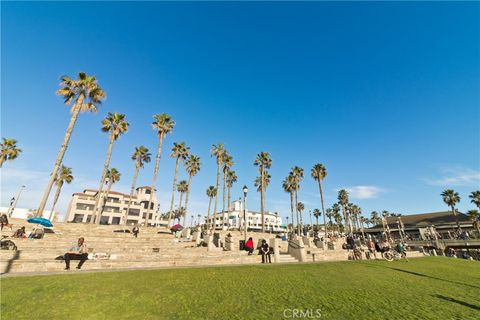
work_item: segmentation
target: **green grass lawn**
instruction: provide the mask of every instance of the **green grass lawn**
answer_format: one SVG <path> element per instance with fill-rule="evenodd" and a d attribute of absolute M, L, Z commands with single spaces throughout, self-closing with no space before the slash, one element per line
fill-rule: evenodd
<path fill-rule="evenodd" d="M 72 271 L 65 275 L 1 278 L 1 319 L 216 319 L 293 319 L 293 309 L 313 312 L 312 316 L 317 315 L 316 310 L 320 309 L 321 319 L 480 319 L 480 262 L 435 257 L 392 262 L 380 261 L 339 262 L 312 264 L 264 265 L 229 267 L 220 267 L 101 273 L 84 273 Z"/>

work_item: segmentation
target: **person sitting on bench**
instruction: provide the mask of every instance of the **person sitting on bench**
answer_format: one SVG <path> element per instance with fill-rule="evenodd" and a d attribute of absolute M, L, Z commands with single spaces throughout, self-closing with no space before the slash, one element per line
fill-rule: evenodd
<path fill-rule="evenodd" d="M 246 251 L 248 251 L 248 255 L 252 255 L 254 251 L 254 243 L 252 237 L 250 237 L 245 244 L 244 248 L 245 248 Z"/>
<path fill-rule="evenodd" d="M 83 237 L 80 237 L 77 244 L 73 244 L 67 253 L 66 252 L 64 256 L 66 265 L 65 271 L 70 269 L 70 260 L 80 260 L 76 270 L 80 270 L 85 261 L 88 259 L 87 247 L 86 245 Z"/>
<path fill-rule="evenodd" d="M 260 253 L 262 256 L 262 263 L 271 263 L 271 251 L 269 246 L 266 241 L 267 240 L 262 240 L 262 243 L 260 247 Z"/>

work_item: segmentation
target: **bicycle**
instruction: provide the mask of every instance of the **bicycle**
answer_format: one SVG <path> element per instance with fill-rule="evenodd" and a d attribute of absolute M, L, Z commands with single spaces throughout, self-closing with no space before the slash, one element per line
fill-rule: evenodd
<path fill-rule="evenodd" d="M 389 249 L 382 252 L 382 258 L 383 258 L 388 261 L 399 260 L 401 259 L 401 255 L 397 250 L 393 249 Z"/>
<path fill-rule="evenodd" d="M 0 241 L 0 249 L 3 250 L 11 250 L 16 251 L 17 249 L 17 248 L 16 244 L 12 241 L 5 238 L 8 238 L 8 236 L 3 235 L 1 240 Z"/>

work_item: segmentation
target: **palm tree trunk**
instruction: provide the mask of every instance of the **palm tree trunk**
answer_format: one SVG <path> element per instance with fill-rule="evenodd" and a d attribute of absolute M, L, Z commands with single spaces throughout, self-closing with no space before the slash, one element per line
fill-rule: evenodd
<path fill-rule="evenodd" d="M 80 94 L 75 103 L 70 121 L 62 144 L 53 168 L 50 178 L 36 213 L 36 217 L 41 217 L 45 208 L 50 193 L 59 170 L 65 153 L 68 147 L 69 142 L 76 122 L 80 111 L 80 108 L 83 104 L 85 98 L 83 94 Z"/>
<path fill-rule="evenodd" d="M 127 208 L 124 219 L 124 224 L 126 227 L 129 212 L 132 200 L 133 195 L 135 190 L 136 183 L 138 176 L 140 167 L 137 163 L 135 167 L 135 172 L 133 178 L 131 189 L 129 197 L 129 201 L 127 207 Z"/>
<path fill-rule="evenodd" d="M 98 220 L 99 222 L 101 219 L 101 217 L 103 213 L 106 206 L 106 203 L 108 199 L 108 196 L 110 192 L 113 182 L 111 179 L 108 184 L 107 188 L 104 193 L 102 197 L 104 200 L 100 209 Z"/>
<path fill-rule="evenodd" d="M 296 189 L 295 191 L 295 206 L 297 222 L 297 232 L 300 237 L 300 222 L 298 206 L 298 193 Z"/>
<path fill-rule="evenodd" d="M 183 192 L 180 192 L 180 196 L 178 210 L 180 211 L 178 211 L 180 215 L 181 217 L 182 215 L 182 209 L 181 211 L 182 206 L 183 196 Z M 185 219 L 185 215 L 183 215 L 183 219 Z M 180 219 L 179 217 L 179 221 L 180 223 Z M 184 227 L 184 224 L 183 225 Z"/>
<path fill-rule="evenodd" d="M 57 188 L 55 193 L 52 207 L 51 211 L 51 215 L 53 214 L 57 201 L 58 201 L 62 186 L 63 186 L 63 184 L 62 182 L 59 186 L 57 183 Z"/>
<path fill-rule="evenodd" d="M 190 191 L 192 179 L 192 175 L 189 175 L 189 179 L 188 183 L 186 196 L 185 203 L 185 215 L 189 214 L 188 213 L 187 209 L 188 207 L 188 203 Z"/>
<path fill-rule="evenodd" d="M 159 165 L 161 157 L 163 142 L 164 137 L 164 133 L 162 131 L 159 136 L 159 141 L 158 145 L 154 171 L 150 193 L 149 200 L 147 206 L 147 210 L 145 218 L 145 222 L 144 225 L 148 227 L 148 220 L 150 213 L 151 208 L 151 204 L 153 200 L 153 194 L 155 193 L 156 187 L 156 183 L 159 170 Z"/>
<path fill-rule="evenodd" d="M 327 228 L 326 221 L 325 211 L 324 202 L 324 196 L 323 192 L 322 179 L 319 179 L 319 187 L 321 200 L 322 212 L 324 223 L 324 232 L 325 236 L 324 239 L 326 239 Z M 317 223 L 318 225 L 318 222 Z M 318 229 L 318 226 L 317 227 Z"/>
<path fill-rule="evenodd" d="M 220 178 L 220 172 L 221 164 L 218 158 L 217 159 L 217 172 L 216 185 L 216 189 L 217 191 L 215 197 L 214 210 L 214 214 L 213 212 L 214 218 L 213 228 L 215 231 L 216 227 L 217 209 L 218 201 L 218 197 L 219 191 L 218 193 L 219 188 Z"/>
<path fill-rule="evenodd" d="M 209 197 L 209 203 L 207 215 L 207 230 L 211 229 L 210 228 L 210 211 L 211 207 L 212 197 Z"/>
<path fill-rule="evenodd" d="M 173 213 L 174 200 L 175 196 L 175 191 L 177 180 L 177 176 L 180 162 L 180 158 L 178 157 L 177 157 L 176 162 L 174 178 L 173 183 L 173 188 L 171 200 L 169 216 L 169 221 L 168 223 L 169 227 L 171 222 L 172 222 L 171 218 Z"/>
<path fill-rule="evenodd" d="M 6 160 L 6 156 L 2 154 L 0 157 L 0 169 L 3 165 L 3 164 Z"/>
<path fill-rule="evenodd" d="M 92 214 L 92 218 L 91 222 L 93 223 L 100 224 L 100 221 L 101 213 L 99 213 L 95 220 L 95 218 L 98 207 L 102 197 L 102 192 L 110 162 L 113 146 L 114 141 L 114 137 L 111 133 L 110 136 L 106 160 L 105 161 L 100 183 L 98 190 L 98 195 Z"/>
<path fill-rule="evenodd" d="M 290 192 L 291 211 L 292 231 L 294 230 L 294 193 L 292 192 Z"/>
<path fill-rule="evenodd" d="M 261 211 L 262 229 L 261 228 L 263 234 L 265 232 L 264 223 L 264 187 L 265 183 L 264 178 L 264 166 L 262 163 L 261 168 L 261 191 Z"/>
<path fill-rule="evenodd" d="M 223 176 L 223 200 L 222 217 L 221 229 L 222 231 L 225 223 L 225 214 L 226 196 L 226 172 L 224 169 Z"/>
<path fill-rule="evenodd" d="M 228 216 L 229 216 L 231 204 L 231 188 L 230 186 L 226 186 L 228 187 L 227 206 L 227 212 Z M 229 217 L 227 219 L 227 229 L 231 228 L 230 227 L 230 224 Z"/>

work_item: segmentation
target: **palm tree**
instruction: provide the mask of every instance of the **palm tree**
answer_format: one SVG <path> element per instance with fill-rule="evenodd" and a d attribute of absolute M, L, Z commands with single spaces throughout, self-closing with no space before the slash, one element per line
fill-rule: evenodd
<path fill-rule="evenodd" d="M 148 220 L 152 207 L 153 195 L 156 189 L 156 183 L 158 175 L 161 156 L 163 144 L 164 139 L 167 134 L 172 132 L 174 127 L 176 123 L 170 116 L 165 113 L 157 114 L 153 116 L 154 120 L 152 124 L 152 128 L 157 131 L 158 137 L 158 144 L 156 157 L 155 162 L 154 172 L 152 182 L 145 220 L 145 226 L 149 225 L 148 224 Z"/>
<path fill-rule="evenodd" d="M 234 164 L 232 156 L 226 151 L 225 152 L 225 153 L 223 161 L 223 169 L 222 167 L 223 175 L 223 198 L 222 219 L 222 230 L 225 223 L 226 201 L 227 176 L 229 170 L 230 172 L 230 169 Z M 228 208 L 227 206 L 227 210 L 228 212 Z"/>
<path fill-rule="evenodd" d="M 41 216 L 45 207 L 56 177 L 61 165 L 65 153 L 68 147 L 69 141 L 79 114 L 87 111 L 96 112 L 97 108 L 106 97 L 105 93 L 98 84 L 96 78 L 81 72 L 78 75 L 78 79 L 74 80 L 67 76 L 62 76 L 60 85 L 61 87 L 56 93 L 64 98 L 64 103 L 68 105 L 75 101 L 70 111 L 72 114 L 65 136 L 56 160 L 48 183 L 43 196 L 36 213 L 37 216 Z"/>
<path fill-rule="evenodd" d="M 216 188 L 217 191 L 215 195 L 214 212 L 214 230 L 216 227 L 217 210 L 218 200 L 218 192 L 220 185 L 220 173 L 224 158 L 226 154 L 226 151 L 223 143 L 220 143 L 216 145 L 212 145 L 211 156 L 212 156 L 216 157 L 217 167 Z"/>
<path fill-rule="evenodd" d="M 338 211 L 334 211 L 334 219 L 337 225 L 338 231 L 339 232 L 343 231 L 344 227 L 343 229 L 342 221 L 342 217 L 340 213 L 340 209 L 338 206 Z"/>
<path fill-rule="evenodd" d="M 480 207 L 480 191 L 474 191 L 470 193 L 469 198 L 471 199 L 471 203 L 474 203 L 479 209 Z"/>
<path fill-rule="evenodd" d="M 135 170 L 134 174 L 128 203 L 127 208 L 124 219 L 124 224 L 126 225 L 133 196 L 135 189 L 138 176 L 140 168 L 143 168 L 145 163 L 149 163 L 151 160 L 149 150 L 142 145 L 136 148 L 131 158 L 135 163 Z"/>
<path fill-rule="evenodd" d="M 13 160 L 17 158 L 20 154 L 23 151 L 16 146 L 17 140 L 13 139 L 2 138 L 2 143 L 0 144 L 1 148 L 0 159 L 0 168 L 2 167 L 4 162 L 8 160 Z"/>
<path fill-rule="evenodd" d="M 62 165 L 57 177 L 55 180 L 55 183 L 57 188 L 55 193 L 52 207 L 51 212 L 52 217 L 55 207 L 60 195 L 61 189 L 64 183 L 70 184 L 74 179 L 71 168 Z"/>
<path fill-rule="evenodd" d="M 375 225 L 379 224 L 381 219 L 380 220 L 379 213 L 377 211 L 373 211 L 372 213 L 371 211 L 371 218 L 372 224 L 376 224 Z"/>
<path fill-rule="evenodd" d="M 262 228 L 262 232 L 265 232 L 264 225 L 265 198 L 266 185 L 265 176 L 265 171 L 271 167 L 272 161 L 268 152 L 260 152 L 257 156 L 256 160 L 254 161 L 254 165 L 259 167 L 260 178 L 261 182 L 260 182 L 261 204 L 261 212 Z"/>
<path fill-rule="evenodd" d="M 290 173 L 293 177 L 295 189 L 295 205 L 297 216 L 297 229 L 299 236 L 300 234 L 300 222 L 298 210 L 298 192 L 300 188 L 300 184 L 304 176 L 304 171 L 301 167 L 295 166 Z"/>
<path fill-rule="evenodd" d="M 329 220 L 329 224 L 332 229 L 333 223 L 332 225 L 332 220 L 334 213 L 333 215 L 333 210 L 330 208 L 329 207 L 326 211 L 325 215 L 326 215 Z M 327 232 L 327 230 L 324 231 Z"/>
<path fill-rule="evenodd" d="M 349 218 L 347 211 L 347 207 L 349 202 L 348 192 L 344 189 L 343 189 L 338 192 L 338 198 L 339 204 L 342 208 L 343 214 L 343 216 L 345 223 L 348 228 L 348 231 L 351 235 L 352 231 L 352 227 L 350 223 Z"/>
<path fill-rule="evenodd" d="M 300 221 L 300 227 L 302 231 L 300 234 L 303 235 L 303 225 L 302 212 L 304 209 L 305 208 L 303 203 L 302 202 L 298 202 L 297 205 L 297 212 L 299 213 Z"/>
<path fill-rule="evenodd" d="M 469 217 L 472 222 L 473 227 L 476 228 L 477 232 L 480 233 L 480 226 L 479 220 L 480 214 L 478 210 L 470 210 L 465 213 L 469 216 Z"/>
<path fill-rule="evenodd" d="M 104 167 L 101 178 L 96 201 L 92 215 L 92 218 L 96 215 L 100 201 L 101 201 L 102 192 L 110 162 L 114 142 L 123 134 L 127 132 L 129 127 L 128 123 L 125 119 L 125 115 L 116 112 L 114 113 L 109 112 L 105 119 L 102 120 L 102 126 L 101 131 L 109 133 L 109 142 L 106 160 L 105 159 Z M 100 213 L 95 221 L 96 225 L 100 223 Z M 94 219 L 92 219 L 92 223 L 94 223 Z"/>
<path fill-rule="evenodd" d="M 102 207 L 101 207 L 98 219 L 99 222 L 100 220 L 105 208 L 112 185 L 117 182 L 120 181 L 121 174 L 116 168 L 112 168 L 108 170 L 107 169 L 106 181 L 108 178 L 108 181 L 107 188 L 102 197 L 103 201 Z"/>
<path fill-rule="evenodd" d="M 231 170 L 229 170 L 227 174 L 227 179 L 228 197 L 228 209 L 230 212 L 231 198 L 231 188 L 232 188 L 234 183 L 237 182 L 237 177 L 235 171 Z"/>
<path fill-rule="evenodd" d="M 184 142 L 180 143 L 174 143 L 174 145 L 172 149 L 171 157 L 176 159 L 175 171 L 174 175 L 173 184 L 173 188 L 170 207 L 170 213 L 174 212 L 173 211 L 174 202 L 178 171 L 180 163 L 185 161 L 189 154 L 189 150 L 190 148 L 186 146 Z M 171 217 L 170 216 L 168 224 L 170 225 L 171 221 Z"/>
<path fill-rule="evenodd" d="M 459 221 L 458 220 L 457 213 L 455 209 L 455 206 L 461 199 L 458 193 L 451 189 L 445 189 L 441 194 L 442 197 L 445 204 L 451 208 L 453 216 L 454 215 L 455 216 L 458 228 L 460 229 Z"/>
<path fill-rule="evenodd" d="M 340 231 L 339 227 L 340 227 L 339 223 L 337 221 L 337 217 L 341 218 L 340 219 L 340 224 L 341 222 L 342 216 L 340 214 L 341 208 L 339 204 L 338 203 L 334 203 L 332 207 L 332 212 L 334 219 L 336 222 L 338 226 L 338 230 L 336 231 Z"/>
<path fill-rule="evenodd" d="M 183 209 L 184 207 L 182 206 L 183 202 L 182 203 L 183 197 L 183 195 L 187 192 L 188 188 L 188 184 L 186 180 L 181 180 L 177 185 L 177 190 L 180 194 L 179 204 L 178 207 L 179 209 Z M 183 210 L 183 226 L 185 226 L 185 220 L 186 214 L 185 210 Z"/>
<path fill-rule="evenodd" d="M 293 175 L 291 174 L 290 174 L 283 180 L 282 185 L 285 192 L 289 193 L 290 197 L 291 210 L 292 228 L 294 225 L 294 196 L 296 188 L 296 183 Z"/>
<path fill-rule="evenodd" d="M 324 179 L 327 175 L 327 171 L 324 165 L 320 163 L 316 164 L 315 164 L 311 170 L 311 176 L 318 182 L 320 195 L 322 210 L 324 222 L 324 229 L 326 233 L 326 219 L 324 203 L 323 185 L 322 184 Z M 317 222 L 317 230 L 318 228 L 318 220 Z"/>
<path fill-rule="evenodd" d="M 318 231 L 318 219 L 322 214 L 322 212 L 318 209 L 314 209 L 313 211 L 313 215 L 316 219 L 316 227 Z M 325 231 L 326 233 L 326 224 L 324 221 L 324 225 Z"/>
<path fill-rule="evenodd" d="M 185 214 L 188 214 L 188 204 L 189 196 L 191 188 L 192 179 L 200 170 L 201 164 L 200 159 L 201 158 L 195 155 L 190 155 L 186 161 L 185 162 L 185 167 L 187 172 L 189 176 L 189 181 L 188 181 L 186 197 L 185 202 Z"/>
<path fill-rule="evenodd" d="M 207 196 L 209 199 L 209 203 L 207 215 L 207 229 L 210 229 L 210 210 L 211 206 L 212 198 L 217 196 L 217 191 L 218 189 L 213 186 L 209 186 L 206 191 Z M 214 220 L 214 229 L 215 227 L 216 220 Z M 215 214 L 215 219 L 216 219 L 216 215 Z"/>

